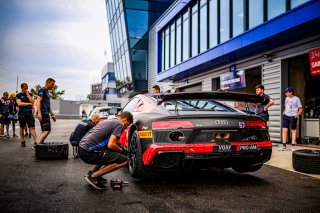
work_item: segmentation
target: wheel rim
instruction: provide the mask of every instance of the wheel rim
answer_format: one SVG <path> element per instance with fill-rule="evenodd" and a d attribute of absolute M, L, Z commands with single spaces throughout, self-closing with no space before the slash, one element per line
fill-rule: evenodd
<path fill-rule="evenodd" d="M 134 173 L 136 167 L 137 155 L 137 135 L 135 134 L 134 133 L 129 144 L 129 149 L 132 154 L 130 155 L 129 160 L 129 169 L 130 173 Z"/>

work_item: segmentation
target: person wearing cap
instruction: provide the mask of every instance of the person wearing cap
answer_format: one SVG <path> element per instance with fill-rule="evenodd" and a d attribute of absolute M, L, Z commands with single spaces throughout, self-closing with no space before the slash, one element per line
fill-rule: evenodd
<path fill-rule="evenodd" d="M 10 138 L 9 133 L 9 126 L 10 122 L 9 115 L 9 93 L 4 91 L 3 96 L 0 100 L 2 104 L 1 105 L 0 113 L 2 114 L 0 121 L 0 137 L 4 139 L 5 138 Z M 4 135 L 4 126 L 6 126 L 6 135 Z"/>
<path fill-rule="evenodd" d="M 263 85 L 260 84 L 255 87 L 256 93 L 259 96 L 261 96 L 265 98 L 266 100 L 267 101 L 261 104 L 257 104 L 256 111 L 256 115 L 257 115 L 262 118 L 265 122 L 268 122 L 269 120 L 269 115 L 268 111 L 269 107 L 273 105 L 274 103 L 273 99 L 271 99 L 269 95 L 265 94 L 264 91 L 265 89 Z"/>
<path fill-rule="evenodd" d="M 15 132 L 15 124 L 17 119 L 17 115 L 18 109 L 17 111 L 18 106 L 16 100 L 16 95 L 13 91 L 11 94 L 10 92 L 9 101 L 9 117 L 11 121 L 12 125 L 13 137 L 14 138 L 18 137 Z"/>
<path fill-rule="evenodd" d="M 283 113 L 282 124 L 282 146 L 277 150 L 282 151 L 288 150 L 287 149 L 286 145 L 288 133 L 288 128 L 292 129 L 291 130 L 292 148 L 291 150 L 294 151 L 297 149 L 295 148 L 296 142 L 296 132 L 297 122 L 299 118 L 303 111 L 302 106 L 300 99 L 296 96 L 294 96 L 294 89 L 291 87 L 287 87 L 284 92 L 285 92 L 286 97 L 285 102 L 285 108 Z"/>

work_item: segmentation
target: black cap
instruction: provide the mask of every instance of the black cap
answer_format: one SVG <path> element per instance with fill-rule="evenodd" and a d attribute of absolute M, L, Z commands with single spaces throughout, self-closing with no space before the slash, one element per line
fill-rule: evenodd
<path fill-rule="evenodd" d="M 290 87 L 288 87 L 283 91 L 286 92 L 294 92 L 294 88 Z"/>

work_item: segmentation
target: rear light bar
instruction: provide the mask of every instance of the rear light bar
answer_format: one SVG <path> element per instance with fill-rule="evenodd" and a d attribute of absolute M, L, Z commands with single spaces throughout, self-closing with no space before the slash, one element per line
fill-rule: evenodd
<path fill-rule="evenodd" d="M 187 128 L 191 128 L 195 126 L 189 121 L 172 121 L 168 120 L 170 121 L 158 121 L 152 122 L 152 129 L 170 129 Z"/>
<path fill-rule="evenodd" d="M 266 122 L 259 120 L 249 120 L 251 121 L 247 121 L 247 125 L 245 126 L 250 127 L 265 127 L 267 126 Z"/>

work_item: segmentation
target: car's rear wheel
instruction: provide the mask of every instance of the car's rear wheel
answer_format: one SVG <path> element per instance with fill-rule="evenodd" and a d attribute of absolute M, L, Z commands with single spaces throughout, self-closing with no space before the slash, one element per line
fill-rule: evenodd
<path fill-rule="evenodd" d="M 243 173 L 252 172 L 258 171 L 263 165 L 264 164 L 258 164 L 260 165 L 248 166 L 236 166 L 232 167 L 233 170 L 239 173 Z"/>
<path fill-rule="evenodd" d="M 131 154 L 129 158 L 129 171 L 132 177 L 139 178 L 148 178 L 152 176 L 152 173 L 150 169 L 143 165 L 142 154 L 142 150 L 140 141 L 137 130 L 132 135 L 130 140 L 129 143 L 129 149 Z"/>

